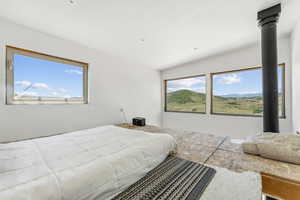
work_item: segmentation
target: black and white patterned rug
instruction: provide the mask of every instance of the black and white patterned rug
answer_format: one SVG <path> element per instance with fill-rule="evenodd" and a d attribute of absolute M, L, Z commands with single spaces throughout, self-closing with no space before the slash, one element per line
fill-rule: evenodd
<path fill-rule="evenodd" d="M 199 200 L 205 189 L 209 184 L 214 176 L 216 172 L 216 170 L 197 163 L 172 156 L 169 156 L 167 159 L 155 168 L 146 174 L 147 175 L 132 185 L 127 189 L 112 199 L 115 200 L 183 200 Z"/>

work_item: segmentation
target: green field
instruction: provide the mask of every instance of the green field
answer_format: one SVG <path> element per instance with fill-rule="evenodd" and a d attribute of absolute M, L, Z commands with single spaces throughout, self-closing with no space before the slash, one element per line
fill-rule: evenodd
<path fill-rule="evenodd" d="M 263 111 L 263 102 L 261 96 L 253 97 L 239 97 L 237 98 L 229 97 L 213 96 L 212 103 L 213 113 L 226 114 L 251 115 L 262 115 Z M 169 111 L 194 112 L 205 112 L 206 100 L 206 94 L 200 93 L 195 92 L 190 90 L 177 90 L 179 91 L 172 92 L 167 94 L 167 105 L 166 110 Z M 283 104 L 282 103 L 282 95 L 280 95 L 279 101 L 279 105 Z M 280 113 L 282 109 L 280 105 Z"/>
<path fill-rule="evenodd" d="M 263 108 L 263 104 L 262 97 L 252 97 L 232 98 L 226 98 L 218 96 L 214 96 L 212 102 L 213 113 L 228 114 L 250 115 L 262 115 L 263 111 L 262 106 Z"/>

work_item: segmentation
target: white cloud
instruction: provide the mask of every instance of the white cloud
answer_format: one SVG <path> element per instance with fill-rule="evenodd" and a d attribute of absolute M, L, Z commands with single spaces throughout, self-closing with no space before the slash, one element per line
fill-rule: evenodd
<path fill-rule="evenodd" d="M 187 90 L 190 88 L 178 87 L 180 88 L 168 87 L 167 89 L 168 91 L 166 92 L 172 92 L 180 90 L 184 90 L 187 89 Z"/>
<path fill-rule="evenodd" d="M 63 88 L 60 88 L 59 87 L 58 92 L 62 93 L 66 93 L 67 91 L 67 90 Z"/>
<path fill-rule="evenodd" d="M 62 94 L 58 92 L 51 92 L 52 97 L 66 98 L 71 98 L 71 95 L 67 94 Z"/>
<path fill-rule="evenodd" d="M 240 95 L 245 94 L 254 94 L 263 93 L 259 91 L 241 91 L 243 92 L 239 92 L 236 94 L 242 94 Z"/>
<path fill-rule="evenodd" d="M 262 91 L 242 91 L 236 92 L 226 93 L 222 92 L 214 91 L 214 95 L 222 96 L 233 95 L 245 95 L 250 94 L 248 95 L 255 94 L 262 94 Z"/>
<path fill-rule="evenodd" d="M 174 87 L 176 88 L 172 87 L 168 87 L 168 91 L 167 91 L 168 93 L 180 90 L 189 90 L 200 93 L 204 93 L 206 92 L 206 88 L 204 86 L 199 88 L 183 87 Z"/>
<path fill-rule="evenodd" d="M 69 95 L 65 93 L 69 92 L 67 90 L 63 88 L 58 88 L 60 89 L 56 89 L 58 90 L 56 91 L 51 92 L 51 95 L 55 97 L 60 97 L 69 98 Z"/>
<path fill-rule="evenodd" d="M 53 90 L 45 83 L 32 83 L 29 81 L 16 81 L 15 84 L 19 86 L 26 87 L 32 86 L 31 87 L 31 88 L 38 89 Z"/>
<path fill-rule="evenodd" d="M 25 91 L 25 92 L 18 93 L 17 91 L 16 95 L 19 97 L 29 96 L 32 97 L 38 97 L 39 95 L 35 92 L 29 92 Z"/>
<path fill-rule="evenodd" d="M 65 95 L 64 98 L 71 98 L 71 96 L 69 95 Z"/>
<path fill-rule="evenodd" d="M 59 94 L 58 92 L 51 92 L 51 95 L 56 97 L 60 95 Z"/>
<path fill-rule="evenodd" d="M 234 74 L 230 74 L 232 75 L 223 75 L 219 81 L 220 83 L 225 84 L 229 84 L 238 83 L 242 80 L 241 79 L 238 75 Z"/>
<path fill-rule="evenodd" d="M 16 81 L 15 84 L 16 85 L 24 87 L 29 87 L 32 83 L 29 81 Z"/>
<path fill-rule="evenodd" d="M 52 90 L 47 84 L 43 83 L 34 83 L 33 85 L 32 83 L 32 88 L 37 89 L 42 89 L 50 91 Z"/>
<path fill-rule="evenodd" d="M 196 77 L 198 78 L 189 78 L 185 79 L 175 80 L 168 81 L 168 92 L 172 92 L 180 90 L 191 90 L 196 92 L 203 93 L 205 92 L 205 78 L 201 77 Z M 198 84 L 197 86 L 195 85 Z"/>
<path fill-rule="evenodd" d="M 25 91 L 21 92 L 16 92 L 16 94 L 18 97 L 25 96 L 41 96 L 36 92 L 32 92 L 28 90 L 33 89 L 38 89 L 46 91 L 48 94 L 49 95 L 53 97 L 59 97 L 70 98 L 70 95 L 67 94 L 68 91 L 64 88 L 54 89 L 48 86 L 48 84 L 44 83 L 32 83 L 29 81 L 16 81 L 15 84 L 24 87 L 24 88 Z"/>
<path fill-rule="evenodd" d="M 73 74 L 82 75 L 83 73 L 83 72 L 79 70 L 69 69 L 70 70 L 65 70 L 66 73 Z"/>
<path fill-rule="evenodd" d="M 195 91 L 199 93 L 205 93 L 206 92 L 206 88 L 205 87 L 201 87 L 199 88 L 193 89 L 193 91 Z"/>
<path fill-rule="evenodd" d="M 199 78 L 190 78 L 177 80 L 169 81 L 169 85 L 170 84 L 175 87 L 186 87 L 190 88 L 192 85 L 199 84 L 199 83 L 204 84 L 205 82 L 205 78 L 201 78 L 197 77 Z"/>

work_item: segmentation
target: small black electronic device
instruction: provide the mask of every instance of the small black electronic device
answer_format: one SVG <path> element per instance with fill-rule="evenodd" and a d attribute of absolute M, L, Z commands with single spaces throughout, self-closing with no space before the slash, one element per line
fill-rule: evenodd
<path fill-rule="evenodd" d="M 146 124 L 146 119 L 141 117 L 135 117 L 135 119 L 134 117 L 132 121 L 133 125 L 140 126 L 145 126 Z"/>

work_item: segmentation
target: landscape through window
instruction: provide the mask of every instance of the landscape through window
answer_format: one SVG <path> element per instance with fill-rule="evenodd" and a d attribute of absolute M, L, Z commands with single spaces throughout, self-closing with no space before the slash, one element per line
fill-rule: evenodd
<path fill-rule="evenodd" d="M 85 94 L 85 78 L 86 68 L 81 66 L 82 64 L 75 65 L 77 64 L 74 62 L 62 61 L 60 62 L 59 58 L 51 59 L 51 57 L 36 55 L 33 53 L 21 53 L 17 49 L 15 53 L 13 48 L 9 58 L 13 64 L 11 68 L 8 68 L 9 72 L 8 80 L 11 82 L 7 83 L 12 86 L 9 96 L 11 102 L 60 102 L 80 102 L 84 103 L 86 95 Z"/>
<path fill-rule="evenodd" d="M 173 112 L 185 112 L 206 113 L 206 76 L 198 76 L 196 77 L 192 77 L 172 80 L 168 80 L 165 82 L 166 86 L 166 101 L 165 110 Z"/>
<path fill-rule="evenodd" d="M 212 91 L 213 95 L 212 100 L 212 114 L 221 114 L 244 115 L 252 115 L 261 116 L 263 113 L 262 85 L 262 68 L 256 68 L 254 69 L 249 69 L 240 71 L 219 73 L 212 76 L 212 85 L 213 89 Z M 282 118 L 284 115 L 284 66 L 280 65 L 278 68 L 278 77 L 279 99 L 279 113 Z"/>

